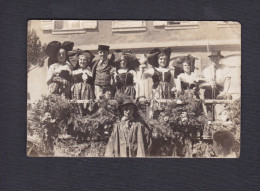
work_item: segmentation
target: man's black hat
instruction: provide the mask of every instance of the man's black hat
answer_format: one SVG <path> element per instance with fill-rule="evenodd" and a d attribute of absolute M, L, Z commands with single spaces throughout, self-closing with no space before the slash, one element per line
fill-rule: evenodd
<path fill-rule="evenodd" d="M 109 51 L 110 46 L 104 45 L 98 45 L 98 51 Z"/>

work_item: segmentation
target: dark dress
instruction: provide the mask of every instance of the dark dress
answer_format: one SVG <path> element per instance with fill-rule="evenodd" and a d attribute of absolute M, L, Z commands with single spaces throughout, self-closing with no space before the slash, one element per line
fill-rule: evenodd
<path fill-rule="evenodd" d="M 125 94 L 129 96 L 134 99 L 136 98 L 136 91 L 134 85 L 134 78 L 133 74 L 129 72 L 131 70 L 129 69 L 126 71 L 128 72 L 120 73 L 117 72 L 116 79 L 116 92 L 115 97 L 116 97 L 120 94 Z"/>
<path fill-rule="evenodd" d="M 71 75 L 71 71 L 68 65 L 61 65 L 57 63 L 53 64 L 52 64 L 48 70 L 47 79 L 51 79 L 48 83 L 48 90 L 49 94 L 56 94 L 66 98 L 70 98 L 70 87 Z M 59 69 L 59 74 L 53 75 L 54 72 L 58 71 Z M 65 80 L 67 83 L 66 85 L 64 82 Z"/>
<path fill-rule="evenodd" d="M 155 69 L 154 67 L 154 73 L 152 77 L 153 83 L 154 83 L 152 87 L 152 98 L 155 99 L 170 99 L 171 97 L 171 88 L 170 84 L 171 78 L 171 74 L 170 70 L 166 72 L 161 72 Z"/>
<path fill-rule="evenodd" d="M 83 81 L 82 75 L 83 77 L 83 71 L 80 71 L 80 72 L 74 75 L 73 76 L 73 81 L 74 83 L 72 87 L 71 88 L 72 94 L 72 98 L 78 100 L 94 100 L 95 98 L 93 83 L 93 78 L 87 74 L 88 78 L 86 81 Z M 79 104 L 79 111 L 81 115 L 85 115 L 88 113 L 92 112 L 94 107 L 94 103 L 86 103 L 82 104 L 83 103 Z M 89 69 L 85 69 L 84 71 L 88 70 Z M 90 68 L 89 71 L 90 72 L 91 72 Z M 81 70 L 80 68 L 79 70 Z"/>
<path fill-rule="evenodd" d="M 95 99 L 93 83 L 93 79 L 92 77 L 88 75 L 88 79 L 85 81 L 84 82 L 82 78 L 83 72 L 83 70 L 81 73 L 74 75 L 73 76 L 73 80 L 74 84 L 71 89 L 72 91 L 72 97 L 73 99 L 82 100 L 86 100 Z"/>

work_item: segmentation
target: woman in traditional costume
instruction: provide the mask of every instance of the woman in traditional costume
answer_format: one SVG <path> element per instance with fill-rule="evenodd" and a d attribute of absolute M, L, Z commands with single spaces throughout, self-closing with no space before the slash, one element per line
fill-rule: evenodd
<path fill-rule="evenodd" d="M 173 75 L 171 69 L 168 68 L 169 62 L 170 61 L 171 49 L 167 48 L 162 51 L 160 49 L 156 48 L 151 51 L 147 58 L 150 65 L 151 63 L 152 67 L 152 68 L 147 69 L 149 70 L 144 71 L 143 76 L 144 78 L 151 77 L 153 81 L 152 92 L 152 99 L 168 99 L 172 98 L 172 94 L 171 90 L 174 86 L 174 80 Z"/>
<path fill-rule="evenodd" d="M 63 48 L 66 52 L 66 59 L 69 63 L 69 67 L 70 66 L 72 70 L 73 68 L 72 63 L 70 61 L 68 57 L 68 52 L 72 51 L 73 47 L 74 47 L 74 43 L 70 41 L 65 41 L 62 43 L 58 41 L 51 41 L 47 46 L 45 50 L 46 55 L 48 55 L 48 67 L 53 64 L 58 62 L 57 53 L 57 52 L 59 48 Z"/>
<path fill-rule="evenodd" d="M 174 61 L 173 65 L 176 69 L 177 80 L 176 81 L 176 88 L 178 92 L 182 92 L 186 90 L 198 90 L 198 86 L 197 88 L 198 83 L 197 83 L 199 78 L 197 76 L 194 72 L 195 64 L 195 57 L 189 55 L 187 56 L 179 57 Z"/>
<path fill-rule="evenodd" d="M 66 61 L 67 56 L 66 51 L 64 48 L 62 48 L 60 43 L 58 43 L 54 46 L 52 46 L 51 51 L 52 49 L 51 54 L 57 55 L 56 56 L 57 60 L 57 62 L 50 65 L 48 71 L 46 80 L 48 85 L 48 90 L 49 94 L 55 94 L 60 95 L 65 98 L 69 98 L 70 96 L 70 90 L 71 72 L 72 74 L 71 68 L 69 62 Z M 49 51 L 48 49 L 45 51 Z"/>
<path fill-rule="evenodd" d="M 89 51 L 79 51 L 78 60 L 78 66 L 80 67 L 72 72 L 73 79 L 73 83 L 74 83 L 71 88 L 72 94 L 72 98 L 78 100 L 93 100 L 95 99 L 94 90 L 94 84 L 93 79 L 92 70 L 91 66 L 94 55 Z M 92 110 L 91 104 L 85 104 L 84 107 L 85 110 L 87 105 L 89 106 L 89 110 Z M 83 107 L 82 109 L 83 104 L 80 104 L 81 108 L 80 112 L 83 114 Z"/>
<path fill-rule="evenodd" d="M 140 64 L 135 55 L 130 52 L 131 53 L 124 52 L 120 57 L 119 66 L 116 70 L 115 77 L 114 75 L 116 88 L 115 98 L 119 96 L 120 94 L 124 94 L 129 96 L 133 99 L 137 98 L 136 97 L 136 91 L 135 87 L 136 81 L 136 75 L 137 75 L 135 70 Z"/>

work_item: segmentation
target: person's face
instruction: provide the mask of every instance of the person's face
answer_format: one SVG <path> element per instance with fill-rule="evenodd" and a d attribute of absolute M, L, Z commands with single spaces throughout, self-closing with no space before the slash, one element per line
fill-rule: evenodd
<path fill-rule="evenodd" d="M 225 110 L 221 113 L 221 117 L 222 121 L 228 121 L 229 117 L 229 115 L 227 111 Z"/>
<path fill-rule="evenodd" d="M 126 119 L 128 119 L 132 118 L 134 109 L 133 106 L 134 105 L 129 104 L 127 105 L 122 106 L 123 114 Z"/>
<path fill-rule="evenodd" d="M 64 49 L 60 49 L 58 52 L 57 57 L 59 62 L 64 62 L 66 59 L 66 51 Z"/>
<path fill-rule="evenodd" d="M 222 146 L 217 144 L 217 143 L 213 138 L 213 147 L 212 147 L 216 155 L 219 156 L 222 154 Z"/>
<path fill-rule="evenodd" d="M 190 65 L 186 62 L 184 62 L 183 65 L 183 69 L 185 73 L 190 73 Z"/>
<path fill-rule="evenodd" d="M 106 60 L 108 56 L 108 51 L 104 50 L 100 50 L 102 51 L 98 51 L 98 53 L 100 57 L 101 60 Z"/>
<path fill-rule="evenodd" d="M 74 66 L 72 67 L 76 67 L 78 60 L 78 56 L 76 55 L 72 56 L 69 56 L 69 62 Z"/>
<path fill-rule="evenodd" d="M 127 64 L 127 62 L 124 55 L 122 57 L 121 55 L 120 63 L 120 67 L 125 68 Z"/>
<path fill-rule="evenodd" d="M 165 56 L 160 56 L 158 59 L 159 66 L 165 68 L 166 66 L 167 61 L 167 57 L 164 55 Z"/>
<path fill-rule="evenodd" d="M 210 57 L 211 64 L 214 66 L 217 66 L 219 63 L 221 59 L 221 57 L 219 56 L 212 56 L 214 57 Z"/>
<path fill-rule="evenodd" d="M 81 68 L 85 68 L 87 64 L 87 60 L 86 56 L 82 55 L 80 55 L 79 58 L 78 63 L 79 61 L 79 65 Z"/>

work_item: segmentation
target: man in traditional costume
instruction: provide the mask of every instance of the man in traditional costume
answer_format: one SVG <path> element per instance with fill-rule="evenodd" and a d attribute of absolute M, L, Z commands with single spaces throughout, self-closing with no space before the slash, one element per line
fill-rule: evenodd
<path fill-rule="evenodd" d="M 96 98 L 99 99 L 104 96 L 107 97 L 108 94 L 113 94 L 113 86 L 112 88 L 113 80 L 113 70 L 114 64 L 112 60 L 108 59 L 109 50 L 109 46 L 103 45 L 99 45 L 98 48 L 98 52 L 100 59 L 96 61 L 95 62 L 92 69 L 94 81 L 94 89 Z"/>
<path fill-rule="evenodd" d="M 226 66 L 219 64 L 220 60 L 225 56 L 221 55 L 220 51 L 214 51 L 209 57 L 210 61 L 210 65 L 203 70 L 203 76 L 205 79 L 206 83 L 201 84 L 201 89 L 205 89 L 205 93 L 200 95 L 202 99 L 231 99 L 231 95 L 228 93 L 229 87 L 230 89 L 231 78 L 230 73 Z"/>
<path fill-rule="evenodd" d="M 150 132 L 147 125 L 142 122 L 137 116 L 138 107 L 133 102 L 131 99 L 125 99 L 123 103 L 118 106 L 123 115 L 122 119 L 114 124 L 114 128 L 111 135 L 106 148 L 105 157 L 146 157 L 150 155 L 151 148 L 152 142 Z"/>
<path fill-rule="evenodd" d="M 208 56 L 210 60 L 210 65 L 203 70 L 203 75 L 205 82 L 201 84 L 200 85 L 200 98 L 204 100 L 205 99 L 232 99 L 232 96 L 228 93 L 229 87 L 230 89 L 231 79 L 230 72 L 226 66 L 221 64 L 219 64 L 221 59 L 224 58 L 220 51 L 214 51 Z M 215 110 L 214 105 L 206 105 L 206 107 L 203 103 L 203 106 L 204 112 L 208 114 L 208 116 L 212 117 L 212 120 L 216 119 L 215 118 Z"/>

